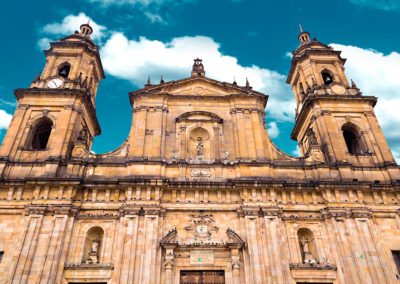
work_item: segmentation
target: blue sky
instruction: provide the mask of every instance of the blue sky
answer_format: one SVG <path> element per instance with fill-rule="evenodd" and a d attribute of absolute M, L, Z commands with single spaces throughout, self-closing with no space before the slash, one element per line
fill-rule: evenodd
<path fill-rule="evenodd" d="M 42 0 L 39 5 L 37 1 L 2 1 L 0 5 L 0 25 L 2 40 L 0 55 L 2 66 L 0 70 L 0 141 L 2 141 L 16 104 L 12 89 L 28 86 L 38 72 L 42 70 L 45 60 L 42 49 L 48 47 L 48 41 L 70 34 L 89 18 L 95 30 L 94 39 L 99 44 L 107 78 L 101 84 L 97 98 L 97 111 L 103 134 L 95 139 L 93 150 L 97 153 L 109 151 L 119 146 L 127 137 L 131 122 L 131 109 L 127 93 L 142 87 L 149 74 L 156 83 L 162 74 L 166 80 L 178 79 L 189 76 L 193 57 L 203 57 L 207 76 L 232 83 L 234 76 L 241 85 L 247 76 L 256 90 L 266 93 L 270 96 L 267 108 L 267 123 L 270 135 L 278 146 L 289 154 L 296 154 L 296 142 L 289 140 L 294 118 L 294 99 L 289 86 L 285 84 L 286 75 L 290 67 L 289 53 L 297 47 L 298 21 L 302 22 L 304 28 L 319 40 L 343 51 L 343 56 L 347 58 L 346 71 L 349 78 L 353 78 L 365 95 L 375 95 L 379 99 L 376 111 L 382 127 L 396 157 L 400 162 L 400 117 L 397 113 L 400 105 L 400 39 L 398 31 L 400 24 L 400 1 L 396 0 L 285 0 L 279 1 L 253 0 L 112 0 L 50 1 Z"/>

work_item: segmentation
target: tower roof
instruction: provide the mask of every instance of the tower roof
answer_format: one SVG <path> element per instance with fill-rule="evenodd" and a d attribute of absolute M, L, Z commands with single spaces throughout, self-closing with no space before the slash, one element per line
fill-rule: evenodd
<path fill-rule="evenodd" d="M 75 33 L 60 39 L 54 42 L 50 42 L 51 49 L 45 50 L 45 54 L 51 53 L 55 48 L 62 48 L 66 47 L 75 48 L 82 48 L 90 54 L 95 57 L 98 62 L 102 78 L 105 78 L 105 75 L 100 56 L 98 48 L 94 42 L 90 37 L 93 32 L 93 28 L 90 25 L 90 20 L 89 22 L 80 26 L 80 31 L 75 31 Z"/>
<path fill-rule="evenodd" d="M 334 54 L 340 58 L 344 64 L 346 60 L 340 57 L 341 51 L 336 51 L 331 47 L 317 40 L 316 38 L 310 39 L 310 33 L 304 31 L 300 24 L 300 33 L 298 37 L 300 44 L 292 53 L 293 55 L 290 69 L 287 80 L 288 84 L 291 80 L 296 64 L 304 59 L 309 57 L 312 54 L 321 54 L 319 55 L 328 54 Z"/>

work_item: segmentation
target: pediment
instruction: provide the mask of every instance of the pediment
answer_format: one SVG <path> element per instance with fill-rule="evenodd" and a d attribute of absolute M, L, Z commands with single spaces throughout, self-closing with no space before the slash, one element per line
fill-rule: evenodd
<path fill-rule="evenodd" d="M 186 95 L 203 96 L 222 96 L 242 93 L 243 91 L 237 89 L 225 84 L 221 83 L 216 83 L 205 80 L 198 79 L 192 81 L 192 80 L 185 82 L 179 83 L 174 85 L 169 88 L 168 93 L 176 95 L 183 95 L 188 96 Z"/>
<path fill-rule="evenodd" d="M 171 95 L 182 96 L 225 96 L 238 94 L 249 95 L 263 95 L 263 94 L 252 90 L 251 86 L 238 86 L 238 85 L 225 82 L 222 82 L 205 77 L 200 76 L 196 77 L 192 77 L 176 81 L 167 82 L 156 85 L 147 85 L 145 88 L 131 93 L 131 95 L 142 94 L 155 94 L 159 93 L 162 94 L 166 93 Z"/>

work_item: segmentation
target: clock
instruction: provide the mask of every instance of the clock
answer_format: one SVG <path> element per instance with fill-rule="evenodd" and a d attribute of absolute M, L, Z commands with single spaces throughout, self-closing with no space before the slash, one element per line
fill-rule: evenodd
<path fill-rule="evenodd" d="M 55 79 L 51 79 L 48 83 L 47 86 L 50 88 L 59 88 L 63 85 L 64 81 L 58 78 L 53 78 Z"/>

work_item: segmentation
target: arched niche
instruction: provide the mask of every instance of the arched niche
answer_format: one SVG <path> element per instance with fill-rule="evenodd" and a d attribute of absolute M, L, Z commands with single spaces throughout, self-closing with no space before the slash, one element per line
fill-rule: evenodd
<path fill-rule="evenodd" d="M 222 141 L 223 119 L 214 113 L 203 111 L 193 111 L 191 112 L 187 112 L 182 114 L 176 118 L 176 126 L 177 138 L 176 143 L 179 153 L 178 158 L 183 159 L 190 160 L 198 162 L 203 161 L 211 161 L 221 159 Z"/>
<path fill-rule="evenodd" d="M 314 263 L 319 259 L 316 245 L 316 241 L 313 233 L 310 229 L 306 228 L 301 228 L 297 231 L 297 235 L 303 264 L 304 263 Z"/>
<path fill-rule="evenodd" d="M 96 226 L 89 229 L 86 234 L 85 241 L 82 258 L 82 263 L 91 264 L 96 264 L 100 263 L 101 255 L 101 249 L 103 244 L 104 236 L 104 231 L 101 227 L 97 226 Z"/>
<path fill-rule="evenodd" d="M 210 160 L 211 158 L 211 145 L 210 138 L 211 138 L 210 134 L 205 128 L 201 127 L 195 127 L 190 131 L 189 138 L 189 145 L 188 149 L 189 153 L 188 152 L 189 156 L 192 160 Z"/>

